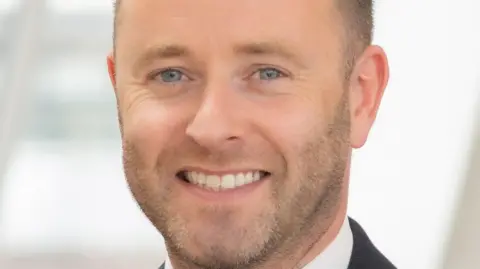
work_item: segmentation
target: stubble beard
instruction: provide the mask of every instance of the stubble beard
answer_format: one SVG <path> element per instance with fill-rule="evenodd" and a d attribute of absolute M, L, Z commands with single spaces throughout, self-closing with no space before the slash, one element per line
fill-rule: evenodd
<path fill-rule="evenodd" d="M 191 233 L 188 228 L 188 221 L 176 211 L 169 201 L 172 197 L 171 189 L 167 185 L 163 190 L 151 186 L 152 182 L 165 177 L 160 162 L 154 171 L 147 172 L 141 158 L 142 154 L 136 149 L 135 145 L 124 140 L 124 163 L 125 173 L 132 193 L 141 209 L 165 239 L 169 255 L 179 261 L 181 267 L 190 268 L 218 269 L 255 268 L 273 259 L 284 259 L 305 251 L 327 232 L 336 215 L 341 195 L 350 146 L 349 142 L 350 122 L 347 91 L 346 90 L 337 107 L 334 118 L 327 127 L 317 128 L 316 133 L 309 142 L 305 144 L 298 162 L 292 169 L 298 171 L 295 183 L 285 183 L 294 179 L 286 178 L 272 182 L 272 191 L 270 199 L 271 206 L 256 217 L 249 227 L 221 225 L 223 230 L 218 230 L 223 235 L 236 237 L 237 247 L 225 246 L 220 239 L 215 242 L 201 242 L 204 247 L 201 256 L 193 254 L 187 247 L 192 240 L 198 240 L 197 235 Z M 216 212 L 222 214 L 227 223 L 234 223 L 234 212 L 229 212 L 214 208 L 205 208 L 205 213 Z"/>

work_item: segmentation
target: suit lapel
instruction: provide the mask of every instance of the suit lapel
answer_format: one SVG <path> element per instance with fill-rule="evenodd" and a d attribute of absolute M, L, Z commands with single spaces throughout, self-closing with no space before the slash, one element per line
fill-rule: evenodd
<path fill-rule="evenodd" d="M 158 268 L 161 269 L 165 269 L 165 263 L 164 263 Z"/>
<path fill-rule="evenodd" d="M 352 251 L 352 255 L 348 269 L 397 269 L 391 262 L 387 260 L 373 244 L 370 240 L 365 232 L 357 222 L 350 218 L 349 221 L 350 225 L 353 235 L 354 243 Z"/>

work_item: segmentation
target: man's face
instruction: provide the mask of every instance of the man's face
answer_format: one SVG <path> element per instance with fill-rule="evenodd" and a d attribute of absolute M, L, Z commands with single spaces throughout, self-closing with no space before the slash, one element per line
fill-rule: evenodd
<path fill-rule="evenodd" d="M 337 209 L 350 149 L 349 137 L 350 129 L 349 97 L 346 85 L 341 18 L 332 1 L 296 0 L 253 0 L 235 1 L 213 0 L 208 1 L 190 0 L 165 1 L 161 0 L 124 1 L 122 5 L 116 47 L 116 88 L 124 147 L 124 163 L 127 179 L 133 194 L 144 212 L 164 237 L 171 253 L 207 268 L 227 268 L 231 266 L 252 264 L 282 251 L 316 223 L 330 223 Z"/>

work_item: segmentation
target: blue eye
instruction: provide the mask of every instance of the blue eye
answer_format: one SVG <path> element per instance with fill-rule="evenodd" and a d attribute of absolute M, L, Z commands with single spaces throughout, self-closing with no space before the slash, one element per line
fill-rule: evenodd
<path fill-rule="evenodd" d="M 282 77 L 284 77 L 284 74 L 280 71 L 274 68 L 263 68 L 258 71 L 258 73 L 259 79 L 264 80 L 271 80 L 276 79 Z"/>
<path fill-rule="evenodd" d="M 184 75 L 181 71 L 172 69 L 168 69 L 158 73 L 156 76 L 157 79 L 161 79 L 163 81 L 161 82 L 170 83 L 177 82 L 182 80 L 184 76 Z"/>

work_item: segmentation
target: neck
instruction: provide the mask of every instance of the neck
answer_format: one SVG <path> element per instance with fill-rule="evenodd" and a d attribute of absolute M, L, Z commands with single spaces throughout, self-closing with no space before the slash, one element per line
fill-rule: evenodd
<path fill-rule="evenodd" d="M 349 191 L 350 164 L 348 162 L 345 172 L 342 189 L 341 196 L 337 212 L 334 219 L 331 223 L 326 233 L 322 235 L 317 235 L 317 238 L 320 237 L 312 246 L 309 250 L 306 251 L 304 256 L 300 260 L 298 268 L 302 268 L 313 260 L 325 250 L 335 239 L 338 235 L 342 226 L 346 220 L 347 216 L 348 195 Z M 316 230 L 321 230 L 322 226 L 321 228 Z"/>
<path fill-rule="evenodd" d="M 304 255 L 299 260 L 295 268 L 302 268 L 314 260 L 318 256 L 335 240 L 339 233 L 342 226 L 346 220 L 346 204 L 342 203 L 333 221 L 327 231 L 323 234 L 316 234 L 316 238 L 312 232 L 311 237 L 317 239 L 312 243 L 308 244 L 303 244 L 311 247 L 304 251 Z M 308 241 L 304 242 L 308 243 Z"/>

